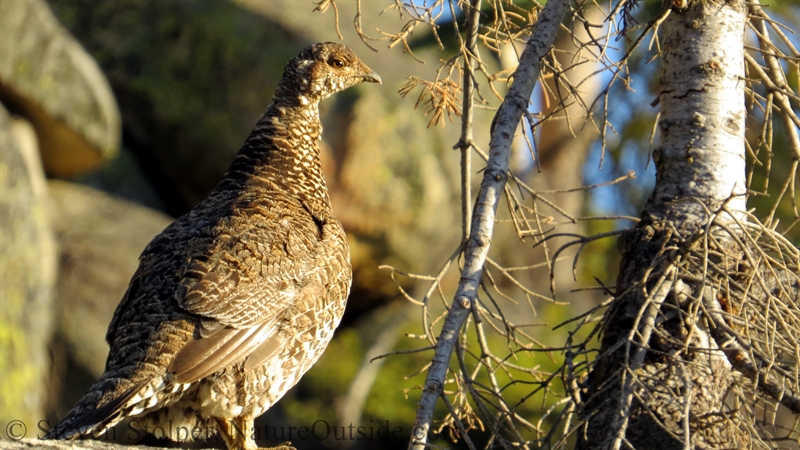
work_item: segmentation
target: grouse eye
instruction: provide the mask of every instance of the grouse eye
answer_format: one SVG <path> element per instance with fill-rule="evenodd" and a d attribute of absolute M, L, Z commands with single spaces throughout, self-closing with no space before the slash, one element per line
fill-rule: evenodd
<path fill-rule="evenodd" d="M 336 58 L 333 58 L 328 62 L 330 66 L 337 68 L 340 68 L 344 66 L 344 62 L 340 59 Z"/>

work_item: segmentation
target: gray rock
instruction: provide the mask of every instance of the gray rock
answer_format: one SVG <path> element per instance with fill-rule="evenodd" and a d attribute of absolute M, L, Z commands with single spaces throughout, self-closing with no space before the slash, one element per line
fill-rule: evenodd
<path fill-rule="evenodd" d="M 43 171 L 39 162 L 35 135 L 30 124 L 21 120 L 12 118 L 4 108 L 0 107 L 0 201 L 0 429 L 4 429 L 11 420 L 35 421 L 42 417 L 47 397 L 47 377 L 49 373 L 48 345 L 51 333 L 52 293 L 56 271 L 56 248 L 48 224 L 46 206 L 46 188 Z"/>
<path fill-rule="evenodd" d="M 271 99 L 286 62 L 308 43 L 276 22 L 266 20 L 225 1 L 184 1 L 124 0 L 109 2 L 89 0 L 51 0 L 50 4 L 59 19 L 83 44 L 94 57 L 110 81 L 119 102 L 125 129 L 125 141 L 137 155 L 147 175 L 165 201 L 168 213 L 178 216 L 203 199 L 217 183 Z"/>
<path fill-rule="evenodd" d="M 37 134 L 44 167 L 48 174 L 59 176 L 69 176 L 95 168 L 117 154 L 120 138 L 120 119 L 115 100 L 103 75 L 94 61 L 57 21 L 43 0 L 0 1 L 0 98 L 7 107 L 31 121 Z"/>

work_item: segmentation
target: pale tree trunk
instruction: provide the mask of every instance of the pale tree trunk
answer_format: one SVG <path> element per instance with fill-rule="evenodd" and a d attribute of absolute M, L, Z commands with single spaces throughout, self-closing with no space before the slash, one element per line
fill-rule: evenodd
<path fill-rule="evenodd" d="M 746 216 L 744 39 L 747 14 L 745 1 L 693 0 L 669 2 L 675 5 L 660 27 L 661 58 L 659 144 L 652 154 L 657 170 L 657 183 L 636 227 L 620 237 L 619 246 L 622 256 L 615 299 L 604 317 L 602 349 L 587 382 L 578 449 L 634 448 L 639 449 L 734 448 L 743 444 L 739 429 L 718 415 L 734 377 L 731 363 L 713 337 L 711 319 L 702 315 L 713 307 L 704 303 L 712 278 L 689 264 L 690 256 L 707 248 L 709 240 L 730 251 L 705 252 L 705 260 L 735 270 L 737 252 L 730 243 Z"/>

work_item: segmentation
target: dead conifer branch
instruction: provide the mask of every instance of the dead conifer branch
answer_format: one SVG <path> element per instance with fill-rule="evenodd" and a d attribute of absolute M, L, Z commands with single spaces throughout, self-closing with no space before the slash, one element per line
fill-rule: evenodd
<path fill-rule="evenodd" d="M 344 40 L 340 30 L 339 25 L 339 13 L 337 5 L 335 0 L 322 0 L 315 4 L 317 5 L 313 10 L 314 12 L 319 11 L 322 15 L 326 12 L 329 7 L 332 7 L 334 12 L 335 26 L 336 32 L 340 40 Z"/>

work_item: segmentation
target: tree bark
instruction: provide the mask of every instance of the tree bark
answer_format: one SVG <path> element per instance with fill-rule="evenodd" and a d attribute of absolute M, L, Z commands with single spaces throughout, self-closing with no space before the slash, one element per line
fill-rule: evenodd
<path fill-rule="evenodd" d="M 736 254 L 731 235 L 720 232 L 720 227 L 736 232 L 737 224 L 746 221 L 744 36 L 747 14 L 745 1 L 689 0 L 683 9 L 673 8 L 661 26 L 660 132 L 662 142 L 652 155 L 657 169 L 656 186 L 641 215 L 642 221 L 618 240 L 622 258 L 615 299 L 605 315 L 600 355 L 588 378 L 584 395 L 583 425 L 579 432 L 578 449 L 673 449 L 737 447 L 741 441 L 738 429 L 718 415 L 733 379 L 732 366 L 709 332 L 711 320 L 698 312 L 703 290 L 714 282 L 708 272 L 696 273 L 692 281 L 688 275 L 699 266 L 692 261 L 699 260 L 736 269 Z M 722 250 L 709 258 L 708 242 L 720 243 Z"/>

